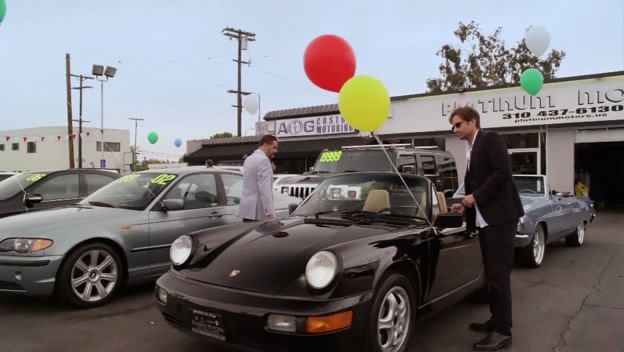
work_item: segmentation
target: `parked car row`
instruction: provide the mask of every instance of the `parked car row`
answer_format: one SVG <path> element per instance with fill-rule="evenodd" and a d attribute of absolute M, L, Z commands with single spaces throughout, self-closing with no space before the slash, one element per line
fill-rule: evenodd
<path fill-rule="evenodd" d="M 213 343 L 266 350 L 316 350 L 328 346 L 341 346 L 341 350 L 405 350 L 417 320 L 439 310 L 484 286 L 484 274 L 477 233 L 466 231 L 463 215 L 449 212 L 449 204 L 462 198 L 462 186 L 450 199 L 445 182 L 411 168 L 424 166 L 410 149 L 397 148 L 395 161 L 400 168 L 401 178 L 391 169 L 375 171 L 342 170 L 323 178 L 307 196 L 283 191 L 282 185 L 302 176 L 288 174 L 274 180 L 274 201 L 278 219 L 245 224 L 234 215 L 242 193 L 242 175 L 239 169 L 195 167 L 146 171 L 123 176 L 113 175 L 113 181 L 91 193 L 87 175 L 78 175 L 77 195 L 89 195 L 75 204 L 0 219 L 0 292 L 47 296 L 54 294 L 73 306 L 93 307 L 105 304 L 124 285 L 157 279 L 155 298 L 164 319 L 175 328 Z M 517 229 L 516 242 L 521 260 L 533 267 L 541 265 L 547 243 L 566 237 L 567 244 L 579 246 L 584 242 L 586 225 L 595 217 L 591 200 L 551 191 L 545 176 L 513 176 L 526 212 Z M 19 184 L 22 197 L 16 208 L 33 209 L 47 200 L 43 186 L 54 181 L 52 172 L 13 176 L 12 184 Z M 415 160 L 413 165 L 399 163 L 402 151 Z"/>

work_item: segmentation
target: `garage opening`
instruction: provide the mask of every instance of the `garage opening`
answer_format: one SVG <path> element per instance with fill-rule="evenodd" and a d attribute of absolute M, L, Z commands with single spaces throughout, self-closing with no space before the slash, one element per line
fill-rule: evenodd
<path fill-rule="evenodd" d="M 597 207 L 603 209 L 624 208 L 624 141 L 608 142 L 575 143 L 575 179 L 580 179 L 589 189 L 589 196 L 595 203 Z"/>

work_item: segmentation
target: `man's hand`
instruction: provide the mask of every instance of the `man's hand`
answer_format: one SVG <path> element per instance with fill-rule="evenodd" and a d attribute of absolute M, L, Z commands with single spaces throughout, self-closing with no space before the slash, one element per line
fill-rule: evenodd
<path fill-rule="evenodd" d="M 463 198 L 462 203 L 465 207 L 473 207 L 476 201 L 472 194 L 470 195 L 468 195 Z"/>
<path fill-rule="evenodd" d="M 273 214 L 265 214 L 265 219 L 269 220 L 273 220 L 275 219 L 275 215 Z"/>
<path fill-rule="evenodd" d="M 458 213 L 463 213 L 465 209 L 463 205 L 458 203 L 451 205 L 451 211 Z"/>

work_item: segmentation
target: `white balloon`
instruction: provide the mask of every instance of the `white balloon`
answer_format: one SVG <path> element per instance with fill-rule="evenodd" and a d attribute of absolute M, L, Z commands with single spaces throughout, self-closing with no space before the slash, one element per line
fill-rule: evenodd
<path fill-rule="evenodd" d="M 531 26 L 527 31 L 525 37 L 525 41 L 526 45 L 530 51 L 538 57 L 545 53 L 549 45 L 550 40 L 550 36 L 548 32 L 544 28 L 537 26 Z"/>
<path fill-rule="evenodd" d="M 254 95 L 248 95 L 244 98 L 243 102 L 243 106 L 248 113 L 252 114 L 256 114 L 258 110 L 259 104 L 256 96 Z"/>

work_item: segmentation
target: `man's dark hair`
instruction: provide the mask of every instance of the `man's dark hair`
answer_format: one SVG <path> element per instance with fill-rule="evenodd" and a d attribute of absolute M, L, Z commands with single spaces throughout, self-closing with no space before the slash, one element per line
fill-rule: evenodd
<path fill-rule="evenodd" d="M 278 141 L 276 137 L 272 135 L 265 135 L 260 139 L 259 146 L 262 146 L 266 144 L 271 144 L 275 141 Z"/>
<path fill-rule="evenodd" d="M 205 162 L 205 164 L 207 167 L 211 167 L 214 166 L 214 163 L 212 159 L 207 159 Z"/>
<path fill-rule="evenodd" d="M 480 129 L 480 117 L 478 112 L 473 108 L 468 106 L 464 106 L 456 109 L 450 114 L 449 119 L 449 123 L 452 123 L 452 118 L 456 115 L 458 116 L 463 120 L 467 122 L 474 120 L 476 121 L 476 127 Z"/>

